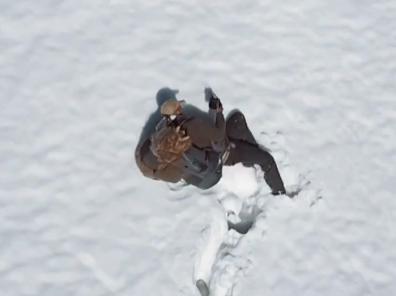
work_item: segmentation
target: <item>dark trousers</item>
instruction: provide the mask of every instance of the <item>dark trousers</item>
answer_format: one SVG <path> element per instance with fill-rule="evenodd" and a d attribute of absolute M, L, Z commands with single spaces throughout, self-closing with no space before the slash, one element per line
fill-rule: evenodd
<path fill-rule="evenodd" d="M 236 110 L 231 112 L 226 121 L 226 132 L 231 146 L 229 155 L 224 165 L 229 166 L 235 165 L 237 163 L 241 163 L 247 167 L 251 167 L 258 164 L 264 172 L 264 179 L 271 189 L 273 194 L 284 194 L 285 190 L 284 185 L 275 161 L 271 154 L 263 148 L 259 146 L 248 127 L 243 114 L 240 111 Z"/>

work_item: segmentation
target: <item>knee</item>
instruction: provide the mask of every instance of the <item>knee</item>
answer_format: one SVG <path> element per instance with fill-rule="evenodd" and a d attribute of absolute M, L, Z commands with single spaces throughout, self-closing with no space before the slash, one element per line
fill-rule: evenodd
<path fill-rule="evenodd" d="M 240 116 L 242 116 L 244 119 L 244 116 L 242 112 L 238 109 L 235 109 L 231 110 L 228 114 L 226 118 L 226 120 L 230 120 L 229 119 L 237 114 Z"/>

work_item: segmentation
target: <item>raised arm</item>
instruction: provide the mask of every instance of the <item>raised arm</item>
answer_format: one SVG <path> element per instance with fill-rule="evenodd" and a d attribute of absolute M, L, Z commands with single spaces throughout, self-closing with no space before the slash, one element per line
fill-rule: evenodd
<path fill-rule="evenodd" d="M 211 118 L 213 127 L 209 129 L 209 133 L 212 140 L 212 145 L 214 149 L 220 152 L 224 149 L 225 141 L 225 121 L 223 113 L 223 108 L 222 104 L 220 100 L 211 88 L 205 88 L 205 99 L 208 103 L 209 109 L 208 113 L 210 118 Z"/>
<path fill-rule="evenodd" d="M 210 118 L 211 118 L 213 125 L 217 128 L 223 128 L 225 124 L 225 121 L 223 113 L 223 109 L 222 104 L 220 100 L 211 88 L 205 88 L 205 99 L 208 103 L 209 105 L 209 109 L 208 113 Z"/>
<path fill-rule="evenodd" d="M 188 119 L 182 123 L 183 126 L 186 130 L 192 141 L 193 145 L 201 149 L 212 149 L 218 152 L 223 152 L 225 148 L 226 136 L 225 121 L 222 110 L 222 105 L 219 99 L 210 88 L 205 88 L 205 98 L 209 106 L 208 114 L 201 112 L 195 107 L 188 109 L 187 108 L 183 110 L 185 116 Z"/>

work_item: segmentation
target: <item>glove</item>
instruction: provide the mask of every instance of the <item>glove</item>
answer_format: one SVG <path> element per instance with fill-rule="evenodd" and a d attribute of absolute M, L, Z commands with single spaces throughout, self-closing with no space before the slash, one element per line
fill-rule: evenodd
<path fill-rule="evenodd" d="M 216 112 L 221 112 L 223 109 L 222 104 L 220 100 L 211 88 L 205 88 L 205 98 L 209 103 L 209 108 L 218 111 Z"/>

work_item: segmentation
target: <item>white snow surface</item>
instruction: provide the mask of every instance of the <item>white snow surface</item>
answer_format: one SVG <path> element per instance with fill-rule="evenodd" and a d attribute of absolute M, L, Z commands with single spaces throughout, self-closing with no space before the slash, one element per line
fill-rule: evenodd
<path fill-rule="evenodd" d="M 212 296 L 363 295 L 387 296 L 396 294 L 396 167 L 396 1 L 387 0 L 283 1 L 146 1 L 132 0 L 62 1 L 58 0 L 12 1 L 0 0 L 0 292 L 4 296 L 135 295 L 198 295 L 194 281 L 201 277 L 208 282 Z M 226 112 L 238 108 L 245 113 L 249 125 L 259 142 L 271 149 L 288 188 L 304 188 L 294 199 L 271 196 L 259 170 L 238 166 L 226 168 L 221 183 L 206 192 L 189 186 L 181 188 L 144 178 L 134 163 L 133 152 L 145 121 L 156 107 L 155 94 L 163 85 L 180 89 L 179 97 L 204 109 L 203 87 L 211 85 L 222 101 Z M 255 225 L 245 236 L 226 229 L 226 212 L 237 221 L 244 212 L 254 211 Z"/>

